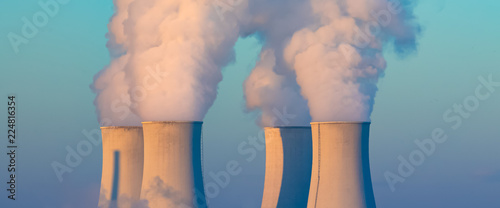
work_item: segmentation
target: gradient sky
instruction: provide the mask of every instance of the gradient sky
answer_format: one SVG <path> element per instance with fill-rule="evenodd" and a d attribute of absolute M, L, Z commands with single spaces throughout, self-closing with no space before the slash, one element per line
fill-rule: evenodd
<path fill-rule="evenodd" d="M 416 13 L 423 27 L 418 52 L 402 59 L 390 52 L 385 53 L 389 64 L 385 76 L 380 82 L 372 117 L 370 153 L 372 176 L 377 204 L 380 208 L 469 207 L 496 208 L 500 202 L 500 109 L 500 87 L 487 99 L 480 102 L 479 108 L 455 130 L 441 117 L 448 109 L 472 95 L 479 84 L 478 77 L 492 75 L 494 80 L 500 81 L 500 24 L 499 1 L 493 0 L 474 1 L 466 0 L 420 0 Z M 106 42 L 107 23 L 113 12 L 112 1 L 92 0 L 82 1 L 72 0 L 61 8 L 38 33 L 15 54 L 7 38 L 9 32 L 20 33 L 23 17 L 32 18 L 40 9 L 36 0 L 22 1 L 1 1 L 0 7 L 0 99 L 6 109 L 7 94 L 13 93 L 18 96 L 18 190 L 17 201 L 9 202 L 6 191 L 0 191 L 0 207 L 92 207 L 97 203 L 101 168 L 101 146 L 96 146 L 88 157 L 60 182 L 51 167 L 53 161 L 64 162 L 67 153 L 66 146 L 74 148 L 85 138 L 81 131 L 99 129 L 93 102 L 94 96 L 89 87 L 95 74 L 110 62 Z M 218 98 L 206 117 L 203 131 L 205 171 L 222 171 L 229 160 L 238 160 L 244 171 L 231 179 L 230 184 L 221 190 L 219 195 L 210 201 L 212 207 L 259 207 L 263 188 L 265 152 L 259 152 L 255 160 L 247 163 L 246 156 L 238 154 L 237 146 L 248 138 L 258 136 L 260 130 L 254 123 L 258 115 L 245 113 L 242 84 L 257 60 L 260 46 L 255 37 L 239 40 L 235 48 L 237 53 L 236 61 L 224 69 L 224 80 L 219 86 Z M 386 171 L 397 173 L 399 155 L 408 158 L 411 152 L 418 148 L 413 141 L 428 139 L 435 128 L 442 128 L 449 137 L 445 143 L 437 145 L 435 153 L 427 157 L 403 183 L 397 183 L 393 193 L 383 176 Z M 7 158 L 3 153 L 0 159 L 1 190 L 5 190 Z M 6 136 L 6 110 L 0 110 L 0 131 Z M 2 140 L 0 149 L 5 150 L 6 140 Z"/>

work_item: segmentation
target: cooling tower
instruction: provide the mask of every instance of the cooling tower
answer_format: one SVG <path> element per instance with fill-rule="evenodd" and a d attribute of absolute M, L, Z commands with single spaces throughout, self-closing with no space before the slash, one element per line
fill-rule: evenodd
<path fill-rule="evenodd" d="M 99 200 L 102 201 L 107 201 L 111 199 L 112 190 L 115 190 L 115 194 L 118 200 L 131 201 L 140 199 L 140 193 L 143 175 L 143 157 L 144 153 L 143 140 L 143 132 L 142 127 L 101 127 L 102 136 L 103 154 L 102 170 L 101 189 L 104 192 L 100 195 L 106 197 Z"/>
<path fill-rule="evenodd" d="M 262 203 L 262 208 L 273 208 L 306 207 L 308 198 L 311 174 L 312 160 L 312 148 L 311 127 L 271 127 L 265 128 L 266 150 L 266 165 L 264 191 Z"/>
<path fill-rule="evenodd" d="M 148 200 L 150 208 L 186 207 L 206 207 L 204 191 L 202 169 L 201 140 L 202 122 L 143 122 L 144 136 L 144 168 L 141 198 Z"/>
<path fill-rule="evenodd" d="M 307 208 L 375 208 L 375 202 L 372 187 L 369 160 L 369 133 L 370 123 L 366 122 L 362 123 L 348 122 L 311 122 L 313 143 L 313 157 L 311 183 L 308 204 Z"/>

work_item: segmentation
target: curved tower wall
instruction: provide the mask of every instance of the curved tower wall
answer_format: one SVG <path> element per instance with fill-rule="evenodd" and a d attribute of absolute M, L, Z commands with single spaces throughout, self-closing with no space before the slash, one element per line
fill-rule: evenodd
<path fill-rule="evenodd" d="M 150 208 L 187 207 L 206 207 L 203 183 L 202 166 L 201 143 L 202 122 L 143 122 L 144 136 L 144 168 L 141 198 L 148 200 Z"/>
<path fill-rule="evenodd" d="M 310 191 L 308 203 L 308 208 L 321 208 L 338 207 L 361 208 L 375 208 L 375 203 L 371 180 L 369 157 L 369 137 L 370 123 L 366 122 L 357 123 L 351 122 L 311 122 L 313 142 L 313 161 Z"/>
<path fill-rule="evenodd" d="M 265 128 L 266 148 L 266 165 L 264 191 L 262 203 L 262 208 L 291 207 L 306 207 L 308 196 L 310 183 L 312 162 L 312 148 L 311 127 L 273 127 L 271 128 Z"/>
<path fill-rule="evenodd" d="M 140 194 L 143 175 L 143 158 L 144 154 L 143 137 L 143 132 L 142 127 L 101 127 L 102 136 L 103 154 L 101 186 L 101 197 L 100 201 L 110 201 L 113 188 L 113 180 L 117 177 L 117 184 L 115 185 L 115 189 L 117 196 L 117 200 L 123 199 L 127 201 L 140 199 Z M 117 162 L 115 165 L 115 157 Z"/>

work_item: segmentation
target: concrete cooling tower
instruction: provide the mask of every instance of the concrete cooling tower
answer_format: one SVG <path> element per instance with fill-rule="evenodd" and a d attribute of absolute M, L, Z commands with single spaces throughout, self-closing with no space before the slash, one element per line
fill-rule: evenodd
<path fill-rule="evenodd" d="M 118 200 L 122 199 L 128 201 L 140 199 L 140 193 L 143 175 L 143 157 L 144 153 L 143 138 L 143 132 L 142 127 L 102 127 L 101 130 L 102 134 L 103 156 L 102 169 L 101 188 L 102 192 L 101 196 L 106 197 L 99 200 L 102 201 L 110 201 L 113 189 Z"/>
<path fill-rule="evenodd" d="M 369 133 L 370 123 L 366 122 L 311 122 L 313 143 L 313 161 L 311 183 L 308 204 L 307 208 L 375 208 L 375 202 L 372 187 L 369 160 Z"/>
<path fill-rule="evenodd" d="M 150 208 L 189 207 L 206 207 L 206 205 L 203 182 L 202 167 L 201 142 L 202 122 L 143 122 L 144 136 L 144 169 L 141 196 L 142 199 L 148 200 Z"/>
<path fill-rule="evenodd" d="M 274 127 L 272 128 L 265 128 L 266 150 L 266 165 L 264 191 L 262 203 L 262 208 L 273 208 L 306 207 L 308 198 L 311 174 L 312 160 L 312 148 L 311 127 Z"/>

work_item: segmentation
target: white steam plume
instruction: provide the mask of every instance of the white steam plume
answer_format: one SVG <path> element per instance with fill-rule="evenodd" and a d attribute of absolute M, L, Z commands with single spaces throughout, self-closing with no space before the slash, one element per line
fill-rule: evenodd
<path fill-rule="evenodd" d="M 98 94 L 95 103 L 98 108 L 101 124 L 106 119 L 110 125 L 122 125 L 131 124 L 140 125 L 140 121 L 197 121 L 202 120 L 217 96 L 217 85 L 222 79 L 221 68 L 234 59 L 233 47 L 239 35 L 239 28 L 237 16 L 245 5 L 244 1 L 233 4 L 230 11 L 217 5 L 220 0 L 115 0 L 116 12 L 109 25 L 109 38 L 108 47 L 113 58 L 110 65 L 95 77 L 93 89 Z"/>
<path fill-rule="evenodd" d="M 289 5 L 277 11 L 271 15 L 281 17 L 282 21 L 259 21 L 264 15 L 255 15 L 257 19 L 247 24 L 249 34 L 255 32 L 263 36 L 266 47 L 274 49 L 276 56 L 276 60 L 283 58 L 287 68 L 295 72 L 296 81 L 301 88 L 296 88 L 307 101 L 312 121 L 369 121 L 374 99 L 377 90 L 376 83 L 383 74 L 386 67 L 386 62 L 383 56 L 383 51 L 391 45 L 397 54 L 403 54 L 416 50 L 416 37 L 419 32 L 419 27 L 415 22 L 413 14 L 413 4 L 408 1 L 388 0 L 298 0 L 292 1 L 276 0 L 267 2 L 271 7 L 279 2 Z M 269 107 L 269 103 L 274 103 L 274 97 L 268 98 L 261 93 L 255 93 L 261 90 L 248 84 L 247 80 L 246 90 L 247 96 L 247 103 L 251 104 L 260 99 L 259 108 L 264 109 Z M 292 18 L 287 14 L 298 10 L 302 12 L 297 13 L 297 18 Z M 278 82 L 270 85 L 278 85 L 283 81 L 278 79 Z M 260 67 L 256 67 L 254 74 L 259 72 Z M 285 76 L 288 83 L 292 76 Z M 252 73 L 249 80 L 255 80 Z M 253 97 L 247 95 L 258 95 Z M 250 3 L 249 8 L 253 8 Z"/>
<path fill-rule="evenodd" d="M 308 101 L 313 121 L 366 121 L 370 120 L 374 97 L 377 90 L 376 84 L 386 67 L 386 62 L 383 56 L 383 51 L 388 43 L 393 43 L 397 53 L 415 49 L 415 41 L 418 28 L 414 23 L 412 12 L 413 5 L 401 1 L 379 0 L 341 0 L 337 1 L 311 0 L 313 12 L 316 18 L 309 26 L 295 33 L 285 50 L 285 58 L 287 62 L 295 71 L 297 75 L 297 80 L 302 89 L 302 93 Z"/>
<path fill-rule="evenodd" d="M 249 2 L 247 17 L 243 27 L 242 34 L 247 35 L 256 34 L 262 39 L 263 47 L 259 60 L 252 72 L 245 82 L 244 87 L 248 110 L 260 110 L 262 114 L 259 123 L 262 126 L 291 126 L 308 125 L 311 119 L 309 113 L 306 100 L 300 95 L 300 88 L 297 83 L 295 74 L 287 65 L 283 57 L 283 50 L 286 45 L 284 40 L 290 39 L 294 32 L 305 26 L 310 19 L 310 9 L 309 2 L 304 0 L 276 0 L 272 1 L 266 0 L 255 0 Z M 284 112 L 291 115 L 294 118 L 283 120 L 278 118 L 281 116 L 276 112 Z"/>

